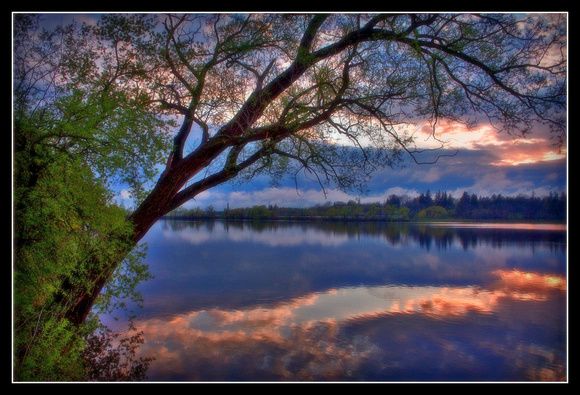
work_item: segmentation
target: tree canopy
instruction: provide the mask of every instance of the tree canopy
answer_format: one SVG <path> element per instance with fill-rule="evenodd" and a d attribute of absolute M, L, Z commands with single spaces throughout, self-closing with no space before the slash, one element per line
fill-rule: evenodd
<path fill-rule="evenodd" d="M 408 128 L 420 119 L 428 119 L 436 138 L 438 122 L 444 119 L 472 126 L 480 122 L 487 122 L 515 136 L 526 135 L 538 122 L 552 129 L 557 139 L 564 139 L 566 91 L 566 49 L 565 24 L 562 15 L 534 15 L 388 14 L 368 15 L 326 14 L 304 15 L 273 14 L 205 15 L 146 16 L 159 21 L 155 33 L 139 41 L 148 51 L 138 59 L 156 68 L 156 76 L 148 87 L 153 102 L 172 115 L 181 118 L 181 126 L 173 138 L 173 146 L 159 183 L 163 197 L 141 206 L 149 212 L 155 207 L 170 211 L 207 189 L 235 177 L 251 177 L 262 171 L 276 177 L 301 172 L 320 181 L 321 186 L 332 185 L 344 190 L 360 188 L 377 167 L 393 165 L 404 151 L 421 161 L 421 152 Z M 139 208 L 133 218 L 139 223 Z M 107 25 L 119 21 L 104 19 Z"/>

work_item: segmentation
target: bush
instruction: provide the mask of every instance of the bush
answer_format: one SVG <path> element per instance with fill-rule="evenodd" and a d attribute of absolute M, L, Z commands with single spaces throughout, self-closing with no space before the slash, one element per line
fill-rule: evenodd
<path fill-rule="evenodd" d="M 427 208 L 422 210 L 418 213 L 416 217 L 418 220 L 427 219 L 444 219 L 449 217 L 448 211 L 444 208 L 440 206 L 431 206 Z"/>

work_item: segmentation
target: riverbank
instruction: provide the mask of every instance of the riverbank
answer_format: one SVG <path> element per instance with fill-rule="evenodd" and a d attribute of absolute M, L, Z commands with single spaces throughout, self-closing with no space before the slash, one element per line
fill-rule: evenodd
<path fill-rule="evenodd" d="M 563 193 L 559 194 L 553 193 L 542 198 L 533 196 L 504 197 L 500 195 L 494 195 L 490 197 L 471 195 L 464 193 L 460 199 L 456 199 L 445 193 L 436 192 L 434 199 L 428 191 L 415 198 L 392 195 L 384 203 L 362 203 L 352 200 L 348 202 L 332 202 L 307 208 L 281 207 L 274 205 L 264 205 L 241 208 L 226 208 L 222 211 L 217 211 L 211 206 L 204 209 L 182 207 L 169 214 L 168 217 L 192 220 L 224 219 L 233 220 L 278 220 L 368 222 L 405 222 L 412 221 L 421 222 L 444 221 L 543 222 L 567 223 L 567 196 Z"/>
<path fill-rule="evenodd" d="M 385 223 L 418 224 L 438 226 L 469 227 L 504 227 L 509 228 L 514 226 L 525 227 L 530 229 L 535 228 L 542 229 L 567 230 L 567 221 L 516 220 L 488 220 L 482 221 L 467 219 L 460 219 L 450 218 L 434 220 L 427 219 L 421 220 L 397 220 L 388 221 L 381 219 L 364 219 L 313 217 L 282 217 L 261 219 L 245 218 L 228 218 L 217 216 L 211 218 L 179 216 L 165 216 L 161 219 L 167 220 L 184 221 L 198 221 L 202 222 L 215 221 L 240 222 L 269 222 L 312 223 L 373 223 L 380 224 Z"/>

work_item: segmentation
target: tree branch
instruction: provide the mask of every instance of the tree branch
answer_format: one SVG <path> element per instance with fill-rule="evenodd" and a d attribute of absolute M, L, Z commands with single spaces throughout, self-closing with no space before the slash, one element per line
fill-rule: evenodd
<path fill-rule="evenodd" d="M 242 149 L 242 146 L 232 148 L 226 160 L 226 163 L 222 170 L 192 184 L 175 194 L 168 204 L 168 212 L 180 206 L 200 193 L 213 187 L 219 185 L 236 177 L 241 171 L 246 169 L 255 163 L 260 159 L 272 153 L 271 148 L 265 146 L 258 150 L 252 155 L 240 163 L 235 163 Z"/>

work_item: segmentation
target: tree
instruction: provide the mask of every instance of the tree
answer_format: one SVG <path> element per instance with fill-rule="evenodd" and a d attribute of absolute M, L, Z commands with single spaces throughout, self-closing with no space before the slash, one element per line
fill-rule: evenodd
<path fill-rule="evenodd" d="M 448 210 L 452 208 L 453 206 L 453 199 L 450 193 L 448 196 L 447 192 L 445 192 L 437 191 L 433 200 L 434 205 L 443 207 Z"/>
<path fill-rule="evenodd" d="M 155 147 L 160 138 L 144 132 L 144 140 L 131 141 L 136 128 L 162 126 L 161 122 L 143 109 L 140 103 L 122 92 L 123 87 L 106 87 L 103 80 L 91 73 L 96 47 L 87 44 L 88 30 L 78 31 L 72 27 L 60 28 L 52 32 L 42 31 L 35 16 L 17 15 L 14 21 L 14 191 L 14 324 L 14 378 L 26 381 L 87 380 L 86 362 L 81 352 L 86 345 L 85 339 L 96 327 L 93 319 L 81 326 L 69 319 L 72 306 L 101 290 L 104 285 L 98 278 L 116 273 L 113 281 L 109 281 L 98 305 L 98 311 L 118 308 L 116 297 L 138 299 L 134 283 L 149 277 L 139 259 L 141 252 L 130 242 L 133 230 L 126 218 L 128 212 L 114 204 L 106 179 L 115 174 L 121 179 L 126 177 L 134 180 L 137 187 L 142 183 L 131 173 L 148 172 L 159 152 Z M 85 62 L 86 70 L 75 63 L 72 59 Z M 135 156 L 142 156 L 139 166 Z"/>
<path fill-rule="evenodd" d="M 102 112 L 92 124 L 81 123 L 91 135 L 60 134 L 50 140 L 57 150 L 75 146 L 74 154 L 94 158 L 94 171 L 103 176 L 122 175 L 133 187 L 136 204 L 128 219 L 134 228 L 129 242 L 136 244 L 162 215 L 169 213 L 202 192 L 234 178 L 248 180 L 260 173 L 270 175 L 275 182 L 285 175 L 303 174 L 318 181 L 323 190 L 330 185 L 348 191 L 364 189 L 364 184 L 379 166 L 394 166 L 404 152 L 420 163 L 422 150 L 408 131 L 416 120 L 428 120 L 435 137 L 440 120 L 449 120 L 472 126 L 484 121 L 517 137 L 530 132 L 536 123 L 552 128 L 555 138 L 564 139 L 566 94 L 566 20 L 562 14 L 537 15 L 391 14 L 302 14 L 104 15 L 95 29 L 81 28 L 86 47 L 72 46 L 77 52 L 61 52 L 63 74 L 51 84 L 65 84 L 57 103 L 79 103 L 81 109 L 67 108 L 62 118 L 80 119 L 95 108 Z M 93 288 L 69 311 L 72 322 L 82 322 L 108 275 L 100 275 Z M 157 178 L 150 167 L 140 168 L 141 161 L 156 164 L 168 138 L 167 130 L 154 121 L 179 121 L 179 128 L 172 134 L 164 168 Z M 54 135 L 52 123 L 46 122 L 36 129 L 42 138 Z M 143 191 L 143 180 L 155 180 L 151 191 Z M 27 110 L 47 99 L 27 101 Z M 105 272 L 109 274 L 119 261 L 112 260 Z M 123 157 L 126 142 L 132 148 Z M 114 162 L 106 155 L 121 155 Z M 27 81 L 25 72 L 17 80 Z"/>
<path fill-rule="evenodd" d="M 427 208 L 422 210 L 418 213 L 417 214 L 417 218 L 420 219 L 443 219 L 448 217 L 448 213 L 447 211 L 444 207 L 438 206 L 431 206 Z"/>
<path fill-rule="evenodd" d="M 392 205 L 398 207 L 402 204 L 401 203 L 400 197 L 394 194 L 390 194 L 385 203 L 385 205 Z"/>

